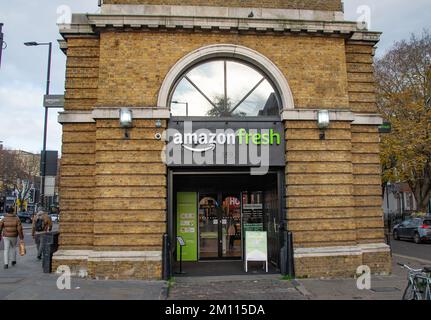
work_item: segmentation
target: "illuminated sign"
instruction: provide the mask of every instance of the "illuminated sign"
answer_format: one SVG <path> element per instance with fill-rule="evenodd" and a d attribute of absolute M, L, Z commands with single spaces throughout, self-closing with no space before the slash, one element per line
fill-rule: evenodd
<path fill-rule="evenodd" d="M 283 123 L 276 121 L 171 121 L 166 136 L 167 143 L 165 153 L 167 166 L 222 166 L 220 165 L 255 167 L 285 166 L 285 149 L 284 128 Z"/>

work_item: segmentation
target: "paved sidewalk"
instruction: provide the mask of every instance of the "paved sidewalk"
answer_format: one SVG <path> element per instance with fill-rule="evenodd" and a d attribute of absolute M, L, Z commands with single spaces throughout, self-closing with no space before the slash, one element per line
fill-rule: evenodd
<path fill-rule="evenodd" d="M 17 265 L 6 270 L 0 268 L 0 300 L 153 300 L 166 299 L 167 291 L 167 284 L 163 281 L 124 281 L 102 280 L 92 280 L 72 277 L 71 282 L 71 290 L 59 290 L 57 287 L 57 280 L 60 275 L 52 274 L 44 274 L 42 271 L 41 262 L 36 259 L 36 249 L 33 244 L 32 246 L 27 246 L 27 255 L 23 257 L 18 257 Z M 0 259 L 3 265 L 3 249 L 0 252 Z"/>
<path fill-rule="evenodd" d="M 175 278 L 173 283 L 169 291 L 169 300 L 304 300 L 305 298 L 295 287 L 291 281 L 281 280 L 281 275 L 252 275 L 230 276 L 208 277 L 183 277 Z"/>
<path fill-rule="evenodd" d="M 420 268 L 426 266 L 431 266 L 431 261 L 418 259 L 410 257 L 393 255 L 393 259 L 392 274 L 388 276 L 371 276 L 371 290 L 358 290 L 355 279 L 302 279 L 298 281 L 307 291 L 306 297 L 309 299 L 330 300 L 401 300 L 403 294 L 407 284 L 407 279 L 408 271 L 397 265 L 397 262 L 408 265 L 415 268 Z"/>
<path fill-rule="evenodd" d="M 163 281 L 130 281 L 92 280 L 73 277 L 71 283 L 71 290 L 59 290 L 56 286 L 58 275 L 54 274 L 43 274 L 41 264 L 35 257 L 35 245 L 27 246 L 28 254 L 24 257 L 18 257 L 18 265 L 5 270 L 0 268 L 0 300 L 22 299 L 39 300 L 77 300 L 83 299 L 106 300 L 110 299 L 121 300 L 156 300 L 160 299 L 179 300 L 287 300 L 391 300 L 400 300 L 407 282 L 407 271 L 396 265 L 397 262 L 406 263 L 414 267 L 431 265 L 431 261 L 397 256 L 393 256 L 393 274 L 389 276 L 372 276 L 371 282 L 372 290 L 357 290 L 355 279 L 311 279 L 285 280 L 278 274 L 255 274 L 217 277 L 178 277 L 171 280 L 168 294 L 168 284 Z"/>
<path fill-rule="evenodd" d="M 352 278 L 338 279 L 311 279 L 283 280 L 281 275 L 257 275 L 210 277 L 180 277 L 173 279 L 170 287 L 168 300 L 179 300 L 183 299 L 192 300 L 253 300 L 257 299 L 264 300 L 401 300 L 407 281 L 407 272 L 395 263 L 400 262 L 418 268 L 431 265 L 431 261 L 420 261 L 406 257 L 393 256 L 393 273 L 388 276 L 371 276 L 371 290 L 359 290 L 356 285 L 357 280 Z"/>

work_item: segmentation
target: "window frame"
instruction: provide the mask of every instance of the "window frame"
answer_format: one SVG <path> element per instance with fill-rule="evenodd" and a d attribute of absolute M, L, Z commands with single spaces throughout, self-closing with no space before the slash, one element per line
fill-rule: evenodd
<path fill-rule="evenodd" d="M 184 121 L 188 119 L 212 121 L 281 121 L 281 114 L 283 110 L 281 95 L 271 77 L 260 68 L 251 62 L 238 58 L 226 56 L 218 56 L 199 61 L 191 65 L 180 74 L 178 76 L 170 90 L 168 97 L 168 102 L 169 110 L 171 111 L 173 97 L 178 87 L 182 80 L 185 80 L 186 75 L 196 68 L 204 64 L 219 61 L 223 62 L 226 61 L 239 63 L 248 67 L 259 73 L 270 85 L 274 92 L 278 107 L 278 115 L 270 115 L 266 116 L 264 115 L 237 117 L 239 116 L 217 117 L 205 115 L 199 116 L 174 116 L 171 112 L 171 117 L 177 121 Z M 248 100 L 246 99 L 241 104 Z"/>

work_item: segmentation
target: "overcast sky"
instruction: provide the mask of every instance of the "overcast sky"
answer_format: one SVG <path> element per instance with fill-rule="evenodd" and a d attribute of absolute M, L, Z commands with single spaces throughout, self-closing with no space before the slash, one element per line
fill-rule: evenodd
<path fill-rule="evenodd" d="M 64 94 L 65 56 L 58 48 L 57 40 L 59 36 L 56 23 L 61 13 L 57 13 L 58 8 L 65 5 L 70 7 L 72 12 L 87 12 L 94 13 L 98 11 L 97 0 L 14 0 L 10 1 L 2 0 L 0 4 L 0 22 L 4 23 L 3 31 L 7 49 L 3 51 L 2 63 L 0 71 L 0 139 L 6 147 L 20 149 L 37 153 L 42 148 L 43 126 L 43 114 L 42 101 L 45 87 L 47 56 L 47 47 L 24 47 L 23 42 L 27 41 L 54 42 L 51 94 Z M 383 32 L 377 55 L 382 55 L 395 41 L 409 37 L 410 32 L 419 33 L 425 28 L 431 29 L 431 0 L 345 0 L 345 15 L 347 20 L 356 21 L 359 16 L 367 14 L 366 10 L 356 11 L 362 6 L 368 6 L 370 10 L 371 29 Z M 49 116 L 48 136 L 47 149 L 60 151 L 61 145 L 61 127 L 57 122 L 57 110 L 51 110 Z"/>

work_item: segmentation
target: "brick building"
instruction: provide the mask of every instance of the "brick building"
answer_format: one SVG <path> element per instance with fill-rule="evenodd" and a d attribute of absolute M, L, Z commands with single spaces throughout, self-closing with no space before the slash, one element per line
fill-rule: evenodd
<path fill-rule="evenodd" d="M 301 276 L 352 276 L 360 265 L 368 265 L 374 273 L 390 272 L 390 252 L 384 241 L 379 154 L 378 125 L 382 122 L 376 108 L 373 72 L 373 55 L 380 33 L 359 29 L 357 23 L 345 21 L 341 0 L 218 1 L 184 0 L 104 0 L 99 14 L 73 14 L 72 24 L 60 26 L 61 48 L 67 56 L 65 110 L 58 118 L 63 127 L 63 141 L 60 196 L 61 200 L 60 250 L 54 256 L 54 267 L 63 264 L 87 269 L 90 276 L 155 279 L 162 276 L 162 257 L 177 260 L 176 236 L 181 235 L 188 244 L 184 259 L 191 261 L 210 259 L 244 259 L 244 237 L 246 230 L 267 231 L 269 260 L 279 268 L 283 230 L 293 231 L 296 275 Z M 181 141 L 172 147 L 181 154 L 178 162 L 167 162 L 163 155 L 170 142 L 169 130 L 185 137 L 190 124 L 195 128 L 216 132 L 235 132 L 232 153 L 239 151 L 237 143 L 245 139 L 250 156 L 253 145 L 269 156 L 266 174 L 250 174 L 257 164 L 249 159 L 241 162 L 237 156 L 229 161 L 230 152 L 220 153 L 221 161 L 198 162 L 199 155 L 212 160 L 216 150 L 229 146 L 229 134 L 217 135 L 215 142 L 204 150 L 198 148 L 202 141 Z M 132 126 L 126 129 L 120 125 L 120 110 L 132 118 Z M 167 233 L 171 250 L 163 250 L 163 236 Z M 326 129 L 324 118 L 328 113 L 330 122 Z M 272 138 L 264 142 L 264 131 Z M 187 153 L 192 160 L 186 163 Z"/>

